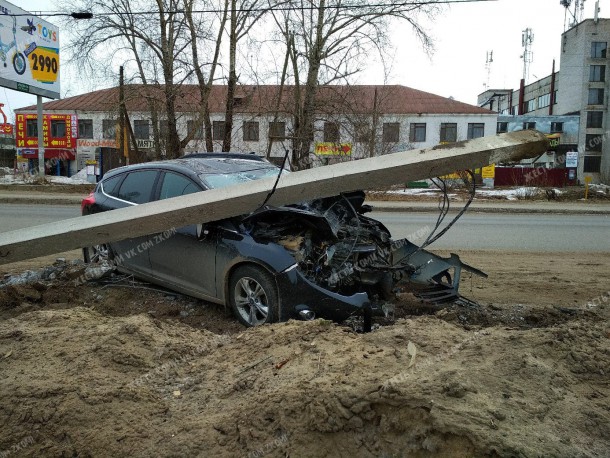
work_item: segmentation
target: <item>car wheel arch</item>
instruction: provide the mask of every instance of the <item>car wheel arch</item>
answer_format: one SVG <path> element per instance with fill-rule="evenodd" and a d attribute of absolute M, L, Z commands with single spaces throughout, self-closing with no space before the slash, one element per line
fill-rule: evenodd
<path fill-rule="evenodd" d="M 231 278 L 236 270 L 244 266 L 253 266 L 262 268 L 270 274 L 274 281 L 275 286 L 278 293 L 278 297 L 281 305 L 281 299 L 279 295 L 279 289 L 278 284 L 276 278 L 277 272 L 268 265 L 266 263 L 251 259 L 243 259 L 230 266 L 231 267 L 227 270 L 223 280 L 223 290 L 225 307 L 227 306 L 229 298 L 229 290 Z"/>

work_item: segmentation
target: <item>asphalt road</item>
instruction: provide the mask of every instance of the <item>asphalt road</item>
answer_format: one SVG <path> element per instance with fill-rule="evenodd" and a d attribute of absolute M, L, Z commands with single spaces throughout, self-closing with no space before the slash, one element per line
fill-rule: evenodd
<path fill-rule="evenodd" d="M 466 213 L 437 241 L 430 245 L 430 249 L 465 249 L 568 252 L 572 251 L 587 252 L 610 252 L 610 216 L 604 215 L 517 214 Z M 413 243 L 422 244 L 435 225 L 438 214 L 428 213 L 390 213 L 372 212 L 371 216 L 383 222 L 391 232 L 394 239 L 408 237 Z M 454 215 L 450 214 L 445 218 L 445 223 L 450 222 Z"/>
<path fill-rule="evenodd" d="M 451 249 L 460 250 L 471 249 L 492 250 L 582 252 L 610 252 L 610 216 L 606 215 L 507 214 L 467 213 L 442 237 L 436 242 L 430 245 L 430 249 Z M 0 204 L 0 232 L 18 229 L 79 216 L 80 212 L 79 206 L 32 205 Z M 380 220 L 388 227 L 395 239 L 406 237 L 415 243 L 422 244 L 437 220 L 437 213 L 374 212 L 369 215 Z M 450 214 L 445 220 L 448 221 L 454 216 Z"/>

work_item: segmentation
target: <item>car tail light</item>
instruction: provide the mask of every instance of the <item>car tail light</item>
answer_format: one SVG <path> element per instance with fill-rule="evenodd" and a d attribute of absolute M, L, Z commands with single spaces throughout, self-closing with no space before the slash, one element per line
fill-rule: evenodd
<path fill-rule="evenodd" d="M 84 214 L 85 208 L 90 207 L 94 204 L 95 204 L 95 197 L 93 192 L 91 192 L 87 197 L 82 200 L 81 205 L 81 214 Z"/>

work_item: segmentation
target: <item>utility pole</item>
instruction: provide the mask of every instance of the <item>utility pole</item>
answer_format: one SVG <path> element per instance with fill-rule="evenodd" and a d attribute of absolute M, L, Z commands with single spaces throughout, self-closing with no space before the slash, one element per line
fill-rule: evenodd
<path fill-rule="evenodd" d="M 120 154 L 124 157 L 126 161 L 126 165 L 129 165 L 129 156 L 128 145 L 126 141 L 125 117 L 126 111 L 124 93 L 124 67 L 120 66 L 119 96 L 119 143 L 120 141 L 119 150 Z"/>
<path fill-rule="evenodd" d="M 38 141 L 38 145 L 39 175 L 44 178 L 45 174 L 45 163 L 44 159 L 45 153 L 44 142 L 43 123 L 43 119 L 42 96 L 37 94 L 37 119 Z"/>

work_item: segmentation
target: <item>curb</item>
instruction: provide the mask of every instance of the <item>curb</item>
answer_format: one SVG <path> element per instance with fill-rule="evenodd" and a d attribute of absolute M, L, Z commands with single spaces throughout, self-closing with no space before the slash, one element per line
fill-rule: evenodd
<path fill-rule="evenodd" d="M 471 205 L 466 213 L 483 213 L 506 214 L 560 214 L 583 215 L 610 215 L 610 208 L 591 209 L 589 208 L 580 209 L 562 208 L 519 208 L 485 207 L 479 207 Z M 438 207 L 434 206 L 425 207 L 423 206 L 387 206 L 371 204 L 374 212 L 405 212 L 422 213 L 439 212 Z M 456 207 L 450 208 L 449 214 L 458 213 L 464 206 Z"/>
<path fill-rule="evenodd" d="M 610 215 L 610 205 L 603 204 L 596 208 L 590 206 L 583 208 L 571 207 L 540 207 L 513 205 L 515 206 L 501 205 L 495 206 L 491 204 L 487 205 L 478 205 L 474 201 L 466 213 L 518 214 L 554 214 L 577 215 Z M 11 195 L 4 193 L 0 198 L 0 204 L 45 205 L 80 205 L 85 195 L 77 194 L 73 196 L 64 194 L 30 195 L 19 194 Z M 384 201 L 371 201 L 367 203 L 373 207 L 373 211 L 380 212 L 438 213 L 438 205 L 434 202 L 427 205 L 414 205 L 409 202 L 400 203 L 399 201 L 392 201 L 391 205 Z M 459 212 L 463 208 L 464 202 L 453 202 L 449 212 L 451 214 Z"/>

